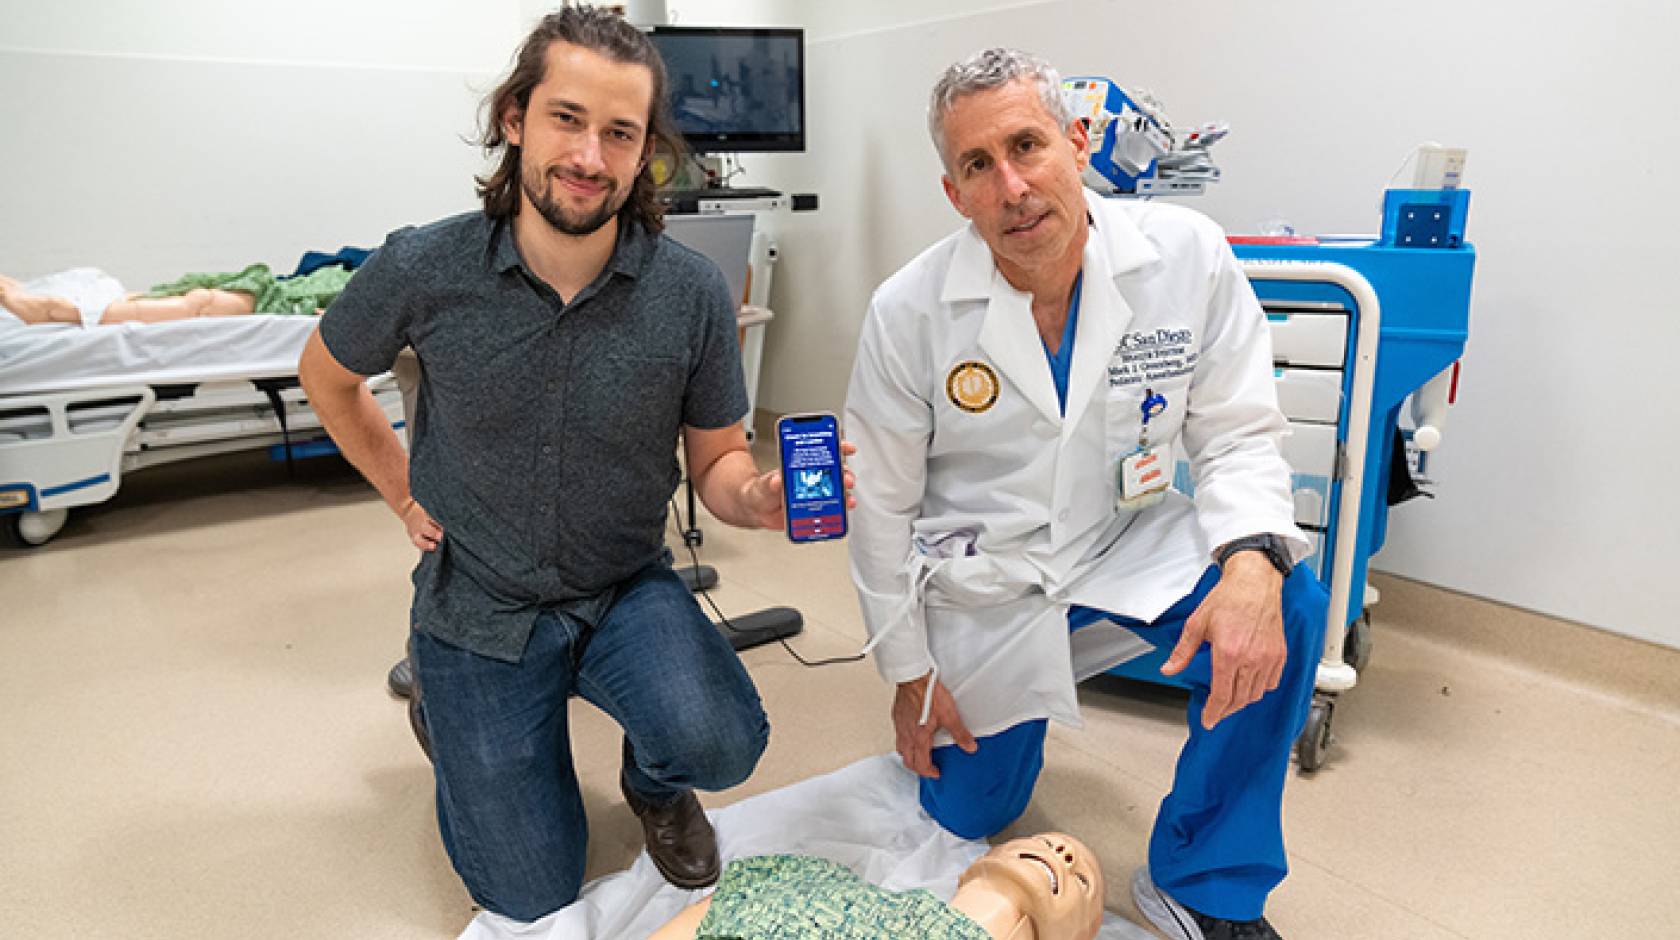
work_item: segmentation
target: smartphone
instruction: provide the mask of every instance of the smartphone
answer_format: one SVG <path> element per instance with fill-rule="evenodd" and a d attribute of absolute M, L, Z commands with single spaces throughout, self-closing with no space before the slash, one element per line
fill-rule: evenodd
<path fill-rule="evenodd" d="M 785 415 L 776 424 L 784 492 L 784 510 L 787 535 L 794 543 L 844 538 L 847 532 L 846 497 L 840 451 L 840 436 L 837 418 L 831 413 Z"/>

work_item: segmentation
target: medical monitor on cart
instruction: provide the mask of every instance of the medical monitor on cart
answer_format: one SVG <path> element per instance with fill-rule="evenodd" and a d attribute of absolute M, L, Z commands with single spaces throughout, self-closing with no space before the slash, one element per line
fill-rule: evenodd
<path fill-rule="evenodd" d="M 695 153 L 801 152 L 805 148 L 803 76 L 804 66 L 803 30 L 796 28 L 687 27 L 659 26 L 649 33 L 668 70 L 672 113 L 688 147 Z"/>

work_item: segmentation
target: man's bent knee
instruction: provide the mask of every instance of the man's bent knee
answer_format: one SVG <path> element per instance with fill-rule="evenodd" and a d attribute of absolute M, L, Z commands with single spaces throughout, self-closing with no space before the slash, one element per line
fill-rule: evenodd
<path fill-rule="evenodd" d="M 691 757 L 693 787 L 710 791 L 724 790 L 744 782 L 756 767 L 768 744 L 769 726 L 767 717 L 761 709 L 754 708 L 750 714 L 743 715 L 726 730 L 713 735 L 705 753 Z"/>
<path fill-rule="evenodd" d="M 582 830 L 565 825 L 563 821 L 540 810 L 557 808 L 502 804 L 469 808 L 454 805 L 447 813 L 440 804 L 440 824 L 446 828 L 445 841 L 451 861 L 473 899 L 485 909 L 520 922 L 534 921 L 575 901 L 584 883 L 585 861 Z M 476 818 L 476 824 L 465 824 L 469 818 Z"/>
<path fill-rule="evenodd" d="M 985 839 L 997 834 L 1014 822 L 1024 812 L 1028 800 L 1022 797 L 991 799 L 979 794 L 961 794 L 952 792 L 950 788 L 940 788 L 938 781 L 923 780 L 921 788 L 921 804 L 931 817 L 949 832 L 966 839 Z"/>
<path fill-rule="evenodd" d="M 675 729 L 658 741 L 648 742 L 646 754 L 637 745 L 643 771 L 656 780 L 669 786 L 710 791 L 724 790 L 744 782 L 753 771 L 767 746 L 769 734 L 768 720 L 761 708 L 755 706 L 750 712 L 730 718 L 714 716 L 715 724 Z"/>

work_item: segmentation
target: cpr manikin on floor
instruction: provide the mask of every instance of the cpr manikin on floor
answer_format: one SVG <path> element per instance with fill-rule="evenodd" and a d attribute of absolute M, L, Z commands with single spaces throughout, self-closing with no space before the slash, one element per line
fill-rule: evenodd
<path fill-rule="evenodd" d="M 1104 887 L 1101 871 L 1093 853 L 1079 841 L 1059 832 L 1016 839 L 994 847 L 966 870 L 948 907 L 924 891 L 897 893 L 877 889 L 836 865 L 846 883 L 814 885 L 813 879 L 797 876 L 798 865 L 777 865 L 804 861 L 828 868 L 823 861 L 793 857 L 747 858 L 730 863 L 712 896 L 688 908 L 655 933 L 649 940 L 701 940 L 758 936 L 831 938 L 875 935 L 887 921 L 874 919 L 877 909 L 895 908 L 892 922 L 926 924 L 925 937 L 1007 940 L 1092 940 L 1102 923 Z"/>

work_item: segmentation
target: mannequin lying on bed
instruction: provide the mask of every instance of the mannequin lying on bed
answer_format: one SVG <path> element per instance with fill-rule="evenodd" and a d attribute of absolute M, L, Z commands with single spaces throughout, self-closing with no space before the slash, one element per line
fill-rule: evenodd
<path fill-rule="evenodd" d="M 25 283 L 0 274 L 0 305 L 26 323 L 71 323 L 86 326 L 127 322 L 158 322 L 202 317 L 242 315 L 251 313 L 316 314 L 340 294 L 353 273 L 339 265 L 326 266 L 296 278 L 276 278 L 264 264 L 254 264 L 239 272 L 192 274 L 142 293 L 125 291 L 115 279 L 94 268 L 73 269 Z"/>
<path fill-rule="evenodd" d="M 948 905 L 921 889 L 896 894 L 869 884 L 838 863 L 807 856 L 762 856 L 739 859 L 728 864 L 713 895 L 683 911 L 648 940 L 802 940 L 843 940 L 889 936 L 909 940 L 1090 940 L 1101 926 L 1104 892 L 1102 875 L 1094 854 L 1079 841 L 1058 832 L 1013 840 L 994 847 L 963 872 L 957 893 Z"/>

